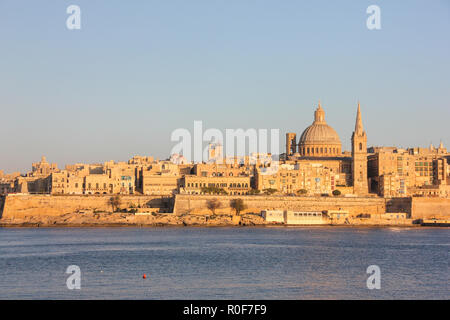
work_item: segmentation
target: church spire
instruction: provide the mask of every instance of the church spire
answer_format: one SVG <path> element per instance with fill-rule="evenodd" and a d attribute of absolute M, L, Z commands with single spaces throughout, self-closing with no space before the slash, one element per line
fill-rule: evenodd
<path fill-rule="evenodd" d="M 353 188 L 354 194 L 364 195 L 368 193 L 369 189 L 368 187 L 367 156 L 367 136 L 364 130 L 362 122 L 360 103 L 358 102 L 357 114 L 356 119 L 355 130 L 352 136 L 352 170 Z"/>
<path fill-rule="evenodd" d="M 362 121 L 360 105 L 360 102 L 358 101 L 357 115 L 356 120 L 355 129 L 355 133 L 360 135 L 363 134 L 364 131 Z"/>

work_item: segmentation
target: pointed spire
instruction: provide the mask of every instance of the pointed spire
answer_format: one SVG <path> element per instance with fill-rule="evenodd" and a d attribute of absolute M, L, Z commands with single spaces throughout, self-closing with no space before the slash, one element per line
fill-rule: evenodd
<path fill-rule="evenodd" d="M 443 143 L 442 140 L 440 142 L 439 149 L 444 149 Z"/>
<path fill-rule="evenodd" d="M 360 105 L 360 103 L 358 100 L 357 117 L 356 116 L 355 133 L 358 134 L 363 134 L 364 131 L 362 121 Z"/>

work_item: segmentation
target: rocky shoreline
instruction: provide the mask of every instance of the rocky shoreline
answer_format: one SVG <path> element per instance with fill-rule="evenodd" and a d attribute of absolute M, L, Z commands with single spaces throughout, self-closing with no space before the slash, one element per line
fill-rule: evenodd
<path fill-rule="evenodd" d="M 11 219 L 0 219 L 0 228 L 90 228 L 133 227 L 296 227 L 293 225 L 286 225 L 278 223 L 267 222 L 258 214 L 249 213 L 238 215 L 223 214 L 209 215 L 201 215 L 189 214 L 177 215 L 170 213 L 153 213 L 146 215 L 136 215 L 132 213 L 89 212 L 77 213 L 69 213 L 57 216 L 44 216 L 36 217 L 32 216 L 28 217 Z M 414 227 L 420 227 L 420 225 L 408 223 L 402 224 L 397 223 L 391 224 L 385 222 L 381 222 L 359 219 L 351 219 L 351 222 L 345 224 L 341 223 L 337 224 L 308 225 L 308 227 Z"/>
<path fill-rule="evenodd" d="M 180 215 L 157 213 L 139 216 L 132 213 L 119 213 L 98 212 L 94 213 L 70 213 L 59 216 L 52 216 L 30 217 L 10 219 L 0 219 L 0 227 L 161 227 L 165 226 L 182 227 L 209 227 L 232 226 L 261 226 L 267 224 L 261 216 L 253 214 L 244 214 L 239 216 L 222 214 L 218 215 Z"/>

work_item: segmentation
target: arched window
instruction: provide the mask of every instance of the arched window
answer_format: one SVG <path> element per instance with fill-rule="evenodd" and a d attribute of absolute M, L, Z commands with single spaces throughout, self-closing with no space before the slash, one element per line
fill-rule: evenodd
<path fill-rule="evenodd" d="M 362 143 L 359 143 L 359 149 L 361 152 L 362 148 Z"/>

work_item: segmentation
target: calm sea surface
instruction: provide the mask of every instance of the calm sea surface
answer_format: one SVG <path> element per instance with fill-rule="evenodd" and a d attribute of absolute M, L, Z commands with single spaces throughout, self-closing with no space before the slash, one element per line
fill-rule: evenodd
<path fill-rule="evenodd" d="M 306 227 L 302 228 L 72 228 L 0 229 L 0 299 L 413 299 L 450 299 L 449 253 L 450 245 L 450 229 L 426 228 L 374 228 Z M 381 290 L 369 290 L 366 285 L 367 275 L 366 270 L 369 265 L 378 265 L 381 270 Z M 66 285 L 68 265 L 78 265 L 81 270 L 81 290 L 69 290 Z M 147 279 L 141 278 L 145 272 Z"/>

